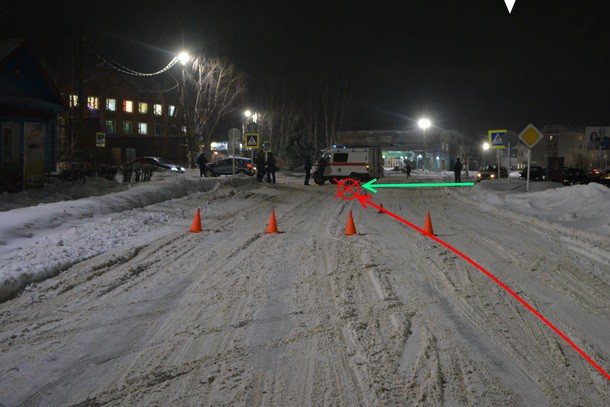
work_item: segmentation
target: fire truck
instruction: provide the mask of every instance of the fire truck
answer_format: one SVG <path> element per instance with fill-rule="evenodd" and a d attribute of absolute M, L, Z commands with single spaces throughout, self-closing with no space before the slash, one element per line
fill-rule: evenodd
<path fill-rule="evenodd" d="M 327 181 L 334 183 L 338 180 L 346 178 L 351 178 L 365 182 L 375 178 L 380 179 L 383 175 L 383 161 L 380 147 L 363 147 L 333 146 L 332 148 L 328 148 L 321 151 L 319 158 L 312 168 L 314 182 L 319 185 L 323 185 Z"/>

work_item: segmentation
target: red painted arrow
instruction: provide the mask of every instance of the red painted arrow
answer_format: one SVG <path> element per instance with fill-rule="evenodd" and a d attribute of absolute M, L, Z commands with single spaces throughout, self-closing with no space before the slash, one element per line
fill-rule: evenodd
<path fill-rule="evenodd" d="M 556 327 L 534 308 L 505 284 L 491 273 L 473 260 L 452 246 L 408 221 L 369 200 L 373 197 L 367 195 L 357 195 L 356 197 L 365 209 L 369 205 L 418 231 L 442 245 L 458 255 L 486 275 L 505 290 L 554 331 L 600 372 L 610 381 L 610 375 L 605 371 L 596 363 L 567 336 Z"/>

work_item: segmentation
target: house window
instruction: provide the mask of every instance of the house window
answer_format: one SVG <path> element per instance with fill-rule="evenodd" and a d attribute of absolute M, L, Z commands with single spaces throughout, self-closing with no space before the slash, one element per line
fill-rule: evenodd
<path fill-rule="evenodd" d="M 154 127 L 154 131 L 155 135 L 162 135 L 162 125 L 160 124 L 155 124 Z"/>
<path fill-rule="evenodd" d="M 17 125 L 2 125 L 2 161 L 5 163 L 17 162 L 19 155 L 19 140 L 18 129 Z"/>
<path fill-rule="evenodd" d="M 140 114 L 147 114 L 148 112 L 148 104 L 143 102 L 140 102 L 138 105 L 138 110 Z"/>
<path fill-rule="evenodd" d="M 124 112 L 133 113 L 133 107 L 134 109 L 133 102 L 133 101 L 128 100 L 124 100 L 123 103 L 123 110 Z"/>
<path fill-rule="evenodd" d="M 174 117 L 176 113 L 176 109 L 175 105 L 168 105 L 168 116 L 170 117 Z"/>
<path fill-rule="evenodd" d="M 126 134 L 132 134 L 132 122 L 130 121 L 124 121 L 123 124 L 123 133 Z"/>
<path fill-rule="evenodd" d="M 113 120 L 107 120 L 105 121 L 106 129 L 106 133 L 115 133 L 115 121 Z"/>
<path fill-rule="evenodd" d="M 87 106 L 90 108 L 97 110 L 99 107 L 99 99 L 96 97 L 89 96 L 88 98 L 87 96 Z"/>
<path fill-rule="evenodd" d="M 70 95 L 69 98 L 69 103 L 70 107 L 76 107 L 78 104 L 78 95 Z"/>
<path fill-rule="evenodd" d="M 138 124 L 138 133 L 142 135 L 146 135 L 147 133 L 147 123 L 141 122 L 139 123 Z"/>
<path fill-rule="evenodd" d="M 153 108 L 154 115 L 158 115 L 158 116 L 162 115 L 162 105 L 160 104 L 155 104 L 154 103 Z"/>
<path fill-rule="evenodd" d="M 106 110 L 109 111 L 116 111 L 116 99 L 106 99 Z"/>

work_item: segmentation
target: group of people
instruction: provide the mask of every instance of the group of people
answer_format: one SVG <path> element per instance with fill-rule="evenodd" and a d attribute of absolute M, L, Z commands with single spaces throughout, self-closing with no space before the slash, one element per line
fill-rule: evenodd
<path fill-rule="evenodd" d="M 276 164 L 276 160 L 272 152 L 267 153 L 267 157 L 265 159 L 265 155 L 263 152 L 259 152 L 255 159 L 255 163 L 257 171 L 256 177 L 259 182 L 262 182 L 265 175 L 266 175 L 266 182 L 276 184 L 276 177 L 275 173 L 277 168 Z"/>

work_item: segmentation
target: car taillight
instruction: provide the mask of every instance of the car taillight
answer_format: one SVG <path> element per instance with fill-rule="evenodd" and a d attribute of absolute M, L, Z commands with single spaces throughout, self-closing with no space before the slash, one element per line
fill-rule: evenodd
<path fill-rule="evenodd" d="M 248 163 L 247 166 L 248 168 L 252 168 L 252 164 Z"/>

